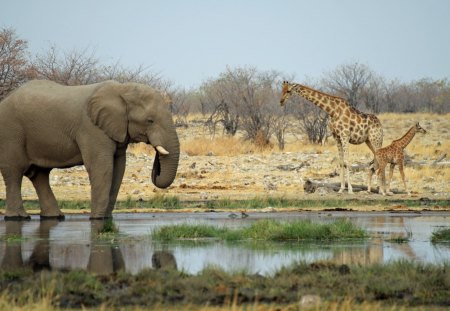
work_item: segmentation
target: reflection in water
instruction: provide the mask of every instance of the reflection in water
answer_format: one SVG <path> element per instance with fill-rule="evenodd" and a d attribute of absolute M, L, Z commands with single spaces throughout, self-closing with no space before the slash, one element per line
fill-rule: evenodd
<path fill-rule="evenodd" d="M 206 223 L 219 226 L 229 225 L 235 227 L 249 224 L 256 219 L 256 214 L 245 219 L 230 220 L 226 214 L 214 213 L 213 218 L 208 215 L 184 215 L 179 218 L 171 214 L 160 216 L 160 220 L 144 215 L 139 219 L 116 217 L 115 224 L 120 234 L 101 235 L 105 225 L 103 221 L 90 221 L 80 218 L 69 219 L 61 222 L 57 220 L 27 221 L 14 221 L 0 222 L 0 263 L 2 268 L 29 267 L 36 271 L 47 269 L 63 270 L 82 269 L 98 274 L 103 275 L 122 270 L 135 274 L 144 269 L 180 269 L 189 273 L 196 273 L 208 266 L 216 266 L 228 271 L 242 270 L 251 273 L 270 274 L 282 267 L 297 262 L 331 261 L 337 264 L 360 265 L 385 262 L 402 258 L 423 262 L 439 262 L 450 261 L 450 248 L 445 246 L 434 246 L 429 242 L 432 231 L 437 227 L 448 224 L 447 216 L 440 217 L 428 216 L 378 216 L 350 217 L 356 224 L 368 230 L 372 238 L 364 242 L 296 243 L 274 243 L 246 242 L 230 243 L 214 241 L 193 243 L 189 242 L 159 243 L 151 240 L 151 231 L 158 226 L 177 223 Z M 405 243 L 394 243 L 385 241 L 393 236 L 402 236 L 410 239 Z M 314 221 L 330 221 L 342 216 L 322 218 L 316 214 L 310 214 Z M 258 217 L 277 217 L 277 215 L 258 215 Z M 305 213 L 299 214 L 298 218 L 305 217 Z M 287 221 L 295 218 L 292 213 Z"/>
<path fill-rule="evenodd" d="M 51 246 L 50 231 L 61 222 L 59 220 L 41 220 L 33 236 L 35 240 L 31 255 L 26 260 L 24 254 L 23 245 L 27 248 L 27 239 L 23 234 L 23 227 L 32 223 L 27 221 L 8 221 L 4 222 L 5 231 L 4 235 L 2 253 L 2 258 L 0 267 L 4 269 L 9 269 L 25 267 L 30 267 L 35 271 L 56 269 L 61 270 L 79 268 L 83 268 L 92 273 L 100 275 L 107 275 L 122 270 L 127 270 L 120 246 L 102 238 L 101 233 L 104 231 L 105 225 L 109 225 L 107 220 L 94 220 L 90 221 L 90 243 L 82 245 L 84 249 L 89 248 L 87 266 L 80 266 L 79 263 L 85 261 L 86 252 L 82 251 L 78 253 L 72 251 L 71 248 L 80 250 L 80 245 L 68 243 L 62 247 L 58 244 L 54 245 L 59 252 L 51 252 Z M 177 269 L 177 264 L 175 258 L 170 251 L 155 251 L 151 257 L 152 267 L 155 269 Z M 65 266 L 60 260 L 50 260 L 51 253 L 55 257 L 65 254 L 67 259 L 67 254 L 73 255 Z"/>
<path fill-rule="evenodd" d="M 163 270 L 177 269 L 177 264 L 174 256 L 171 252 L 167 251 L 155 251 L 152 256 L 152 267 L 155 269 L 165 269 Z"/>
<path fill-rule="evenodd" d="M 346 249 L 341 251 L 337 251 L 333 253 L 333 258 L 329 260 L 337 264 L 358 265 L 365 265 L 383 262 L 383 247 L 381 238 L 374 238 L 368 246 L 364 248 Z"/>
<path fill-rule="evenodd" d="M 26 222 L 24 221 L 9 221 L 5 222 L 5 237 L 12 240 L 12 241 L 5 243 L 5 247 L 3 259 L 1 263 L 1 268 L 15 268 L 27 266 L 31 267 L 35 271 L 46 270 L 50 270 L 49 253 L 49 243 L 50 245 L 49 234 L 51 229 L 58 224 L 58 220 L 49 220 L 41 220 L 37 236 L 37 241 L 31 255 L 28 260 L 24 261 L 22 258 L 22 228 Z"/>
<path fill-rule="evenodd" d="M 87 271 L 97 274 L 102 275 L 106 275 L 120 270 L 124 270 L 125 266 L 122 254 L 119 247 L 111 243 L 96 243 L 95 239 L 99 239 L 98 238 L 101 232 L 105 230 L 105 226 L 111 225 L 111 220 L 91 220 L 91 240 L 92 240 L 90 253 L 89 260 L 87 267 Z"/>

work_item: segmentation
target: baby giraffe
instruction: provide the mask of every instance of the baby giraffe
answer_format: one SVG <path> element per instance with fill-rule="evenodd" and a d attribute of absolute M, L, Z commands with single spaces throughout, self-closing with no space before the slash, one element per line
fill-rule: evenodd
<path fill-rule="evenodd" d="M 375 154 L 375 158 L 378 163 L 378 171 L 377 169 L 378 183 L 381 175 L 382 184 L 380 185 L 379 192 L 383 195 L 390 195 L 394 194 L 390 191 L 390 183 L 392 179 L 393 171 L 396 164 L 398 165 L 399 169 L 406 192 L 410 195 L 410 192 L 407 188 L 403 167 L 404 167 L 404 150 L 408 145 L 411 141 L 417 132 L 424 133 L 425 135 L 426 131 L 417 123 L 413 127 L 409 129 L 407 133 L 400 138 L 394 141 L 389 145 L 385 147 L 376 150 Z M 388 188 L 386 192 L 386 187 L 385 168 L 388 163 L 390 164 L 390 169 L 388 183 Z M 368 192 L 370 192 L 371 185 L 369 181 Z"/>

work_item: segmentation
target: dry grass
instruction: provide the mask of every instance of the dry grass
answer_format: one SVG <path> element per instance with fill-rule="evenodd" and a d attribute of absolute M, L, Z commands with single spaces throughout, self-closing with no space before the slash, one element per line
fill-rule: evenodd
<path fill-rule="evenodd" d="M 255 155 L 263 162 L 272 154 L 294 155 L 298 154 L 318 156 L 317 163 L 323 158 L 327 165 L 312 164 L 308 178 L 320 178 L 328 174 L 335 166 L 337 170 L 339 160 L 336 143 L 331 136 L 324 145 L 310 144 L 294 119 L 290 119 L 290 126 L 286 134 L 286 143 L 284 151 L 279 149 L 274 138 L 270 147 L 262 148 L 242 138 L 243 134 L 239 132 L 235 137 L 223 136 L 219 128 L 213 138 L 203 124 L 206 118 L 200 114 L 188 115 L 189 128 L 177 128 L 180 139 L 182 153 L 186 154 L 192 162 L 207 161 L 201 157 L 210 155 L 215 156 L 222 165 L 206 174 L 202 174 L 194 170 L 181 170 L 182 177 L 193 180 L 200 181 L 199 190 L 206 181 L 210 180 L 211 184 L 216 180 L 230 180 L 230 186 L 236 178 L 236 157 L 244 155 Z M 429 132 L 425 135 L 419 133 L 407 147 L 405 151 L 411 157 L 414 162 L 424 162 L 429 163 L 446 153 L 450 157 L 450 114 L 440 115 L 427 113 L 399 114 L 386 113 L 379 115 L 384 131 L 384 141 L 383 146 L 390 144 L 392 140 L 400 138 L 412 126 L 418 121 Z M 430 181 L 441 181 L 450 180 L 450 169 L 427 165 L 423 167 L 406 167 L 406 176 L 409 181 L 423 185 Z M 373 156 L 366 144 L 350 145 L 350 162 L 364 164 L 371 160 Z M 130 151 L 135 154 L 144 153 L 153 156 L 153 148 L 141 144 L 131 146 Z M 397 168 L 395 169 L 393 181 L 393 186 L 403 188 Z M 285 191 L 290 191 L 288 186 Z M 253 180 L 258 184 L 257 180 Z"/>
<path fill-rule="evenodd" d="M 425 135 L 418 134 L 407 148 L 408 153 L 421 155 L 428 158 L 434 158 L 443 152 L 450 151 L 450 114 L 440 115 L 427 113 L 399 114 L 386 113 L 378 115 L 384 127 L 384 146 L 390 144 L 392 140 L 400 138 L 415 122 L 419 122 L 429 132 Z M 220 156 L 233 156 L 241 154 L 264 154 L 270 152 L 281 152 L 274 140 L 270 146 L 262 148 L 242 139 L 242 135 L 238 134 L 234 137 L 223 136 L 219 134 L 212 138 L 201 124 L 207 118 L 199 114 L 188 115 L 188 122 L 196 122 L 187 129 L 182 128 L 178 129 L 181 143 L 181 151 L 190 156 L 198 156 L 210 154 Z M 296 124 L 292 120 L 293 126 L 288 130 L 286 147 L 282 152 L 300 152 L 320 154 L 327 151 L 337 153 L 337 148 L 334 139 L 330 137 L 325 145 L 310 144 L 304 137 Z M 366 145 L 351 145 L 350 153 L 368 157 L 372 154 Z M 143 144 L 135 144 L 130 147 L 130 152 L 153 154 L 153 148 Z"/>
<path fill-rule="evenodd" d="M 199 137 L 182 142 L 181 151 L 190 156 L 214 155 L 217 156 L 233 156 L 243 154 L 264 153 L 271 149 L 267 148 L 261 148 L 250 142 L 237 137 L 219 136 L 211 140 L 209 137 Z"/>

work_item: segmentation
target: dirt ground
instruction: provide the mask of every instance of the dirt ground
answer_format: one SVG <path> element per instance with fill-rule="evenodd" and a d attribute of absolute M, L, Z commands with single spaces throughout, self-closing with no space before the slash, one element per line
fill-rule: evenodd
<path fill-rule="evenodd" d="M 167 189 L 157 189 L 151 182 L 151 170 L 153 162 L 153 151 L 145 146 L 133 146 L 129 148 L 126 171 L 118 200 L 135 199 L 148 199 L 160 194 L 176 196 L 181 200 L 249 199 L 257 197 L 271 196 L 275 197 L 320 199 L 345 198 L 385 200 L 383 196 L 360 191 L 352 195 L 347 193 L 339 194 L 326 188 L 319 188 L 314 194 L 304 193 L 303 186 L 306 180 L 327 183 L 340 183 L 339 177 L 337 147 L 331 137 L 324 146 L 309 145 L 295 124 L 287 134 L 285 150 L 281 151 L 276 146 L 268 150 L 243 154 L 216 155 L 215 150 L 211 150 L 204 154 L 196 154 L 190 150 L 197 140 L 210 139 L 210 135 L 199 120 L 192 119 L 187 128 L 178 128 L 182 152 L 177 177 L 172 185 Z M 406 166 L 406 174 L 408 185 L 412 192 L 411 198 L 450 199 L 450 115 L 411 114 L 409 115 L 381 115 L 385 136 L 383 147 L 388 145 L 392 140 L 401 137 L 417 120 L 429 132 L 425 135 L 418 134 L 405 150 L 413 163 Z M 84 166 L 67 169 L 54 169 L 51 174 L 51 184 L 58 200 L 90 200 L 90 184 Z M 366 145 L 350 146 L 351 163 L 355 166 L 366 164 L 372 159 L 372 154 Z M 352 170 L 351 177 L 353 185 L 367 185 L 367 170 Z M 400 176 L 396 167 L 391 188 L 404 192 L 393 196 L 399 199 L 407 199 Z M 30 182 L 25 178 L 22 189 L 24 199 L 37 199 L 36 194 Z M 4 180 L 0 178 L 0 198 L 5 199 Z M 433 165 L 433 161 L 445 155 L 439 163 Z M 378 185 L 374 177 L 375 188 Z"/>

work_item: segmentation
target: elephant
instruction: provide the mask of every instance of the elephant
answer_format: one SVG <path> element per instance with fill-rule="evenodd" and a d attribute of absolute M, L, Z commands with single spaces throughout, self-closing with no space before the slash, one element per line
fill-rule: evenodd
<path fill-rule="evenodd" d="M 128 144 L 141 142 L 152 145 L 156 151 L 151 177 L 154 185 L 159 188 L 166 188 L 171 185 L 175 178 L 179 161 L 180 145 L 170 110 L 167 95 L 144 84 L 107 81 L 94 84 L 78 86 L 65 86 L 46 80 L 33 80 L 26 83 L 7 96 L 0 104 L 0 170 L 6 186 L 6 201 L 5 220 L 30 219 L 23 206 L 21 187 L 23 176 L 27 176 L 31 181 L 37 193 L 40 206 L 40 218 L 65 218 L 50 187 L 49 174 L 53 168 L 66 168 L 84 164 L 88 174 L 91 186 L 91 219 L 111 218 L 123 177 L 126 164 L 126 151 Z"/>

